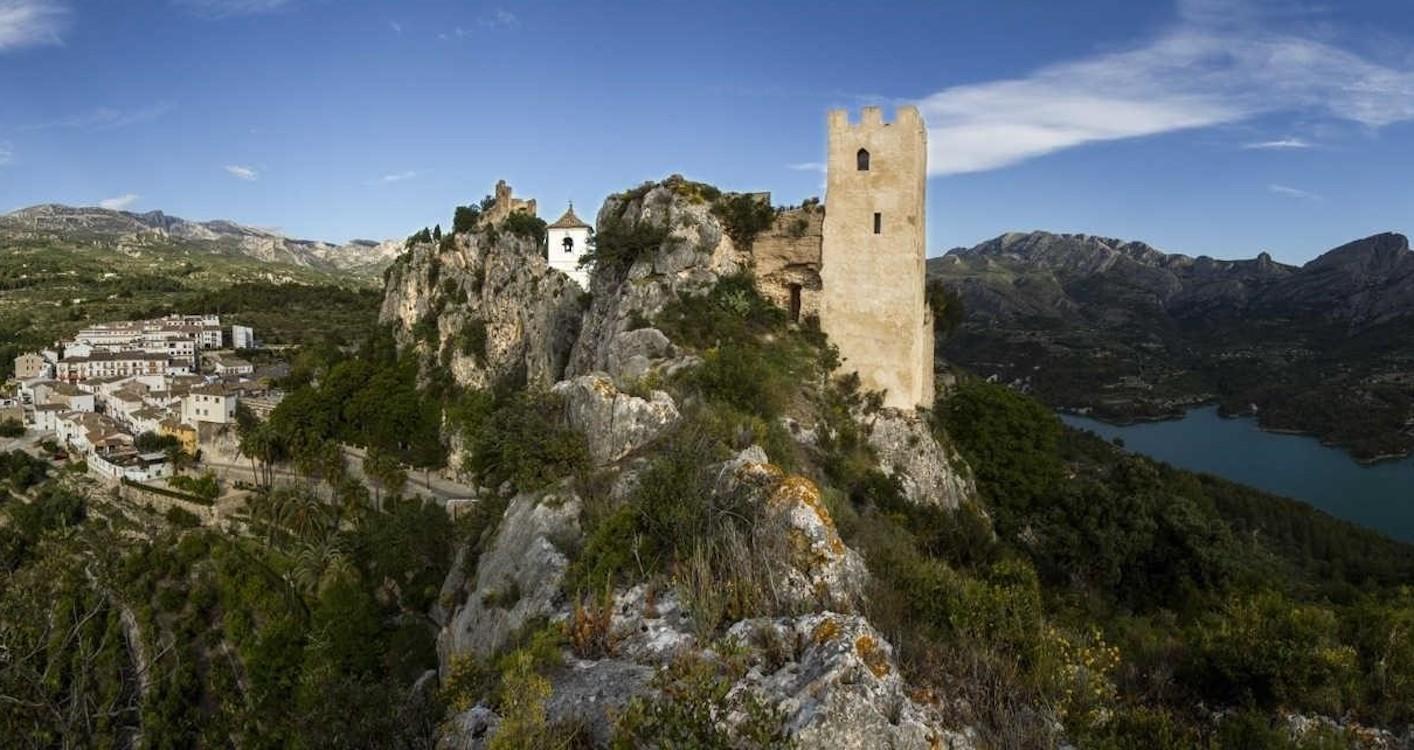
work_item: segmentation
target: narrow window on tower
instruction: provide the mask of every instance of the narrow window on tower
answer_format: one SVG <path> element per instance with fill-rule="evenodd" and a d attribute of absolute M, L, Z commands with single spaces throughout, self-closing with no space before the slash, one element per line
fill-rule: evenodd
<path fill-rule="evenodd" d="M 870 153 L 865 149 L 862 148 L 857 151 L 856 160 L 857 158 L 857 171 L 869 171 L 870 167 Z"/>
<path fill-rule="evenodd" d="M 873 215 L 873 230 L 874 234 L 881 234 L 882 228 L 882 214 L 876 211 Z"/>

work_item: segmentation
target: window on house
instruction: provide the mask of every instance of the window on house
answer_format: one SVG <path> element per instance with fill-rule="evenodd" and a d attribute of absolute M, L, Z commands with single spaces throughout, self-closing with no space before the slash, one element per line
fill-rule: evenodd
<path fill-rule="evenodd" d="M 874 234 L 881 234 L 882 228 L 882 214 L 876 211 L 873 215 L 873 230 Z"/>
<path fill-rule="evenodd" d="M 865 149 L 862 148 L 857 151 L 856 158 L 858 171 L 869 171 L 870 167 L 870 153 Z"/>
<path fill-rule="evenodd" d="M 566 253 L 573 252 L 573 248 L 574 242 L 573 238 L 567 236 L 563 239 L 562 244 L 563 248 Z"/>

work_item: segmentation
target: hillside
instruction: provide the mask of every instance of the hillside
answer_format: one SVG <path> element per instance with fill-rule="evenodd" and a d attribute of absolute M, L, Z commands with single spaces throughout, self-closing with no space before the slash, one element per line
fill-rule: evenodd
<path fill-rule="evenodd" d="M 329 335 L 344 340 L 363 334 L 377 313 L 372 308 L 381 271 L 403 244 L 358 242 L 344 247 L 295 240 L 225 222 L 191 223 L 155 212 L 145 214 L 45 205 L 0 216 L 0 373 L 7 373 L 14 355 L 69 335 L 88 322 L 148 317 L 169 312 L 224 312 L 239 324 L 254 326 L 262 339 L 270 343 L 312 341 Z"/>
<path fill-rule="evenodd" d="M 413 244 L 389 269 L 377 316 L 354 347 L 303 347 L 280 403 L 265 422 L 243 413 L 232 437 L 257 479 L 216 517 L 148 510 L 129 496 L 16 452 L 0 456 L 0 654 L 0 696 L 25 696 L 0 713 L 0 735 L 33 746 L 513 748 L 1133 748 L 1402 748 L 1414 740 L 1414 603 L 1404 585 L 1414 574 L 1414 549 L 1291 502 L 1156 464 L 1064 427 L 1048 408 L 1011 390 L 966 377 L 928 412 L 892 410 L 836 370 L 838 355 L 815 325 L 791 324 L 750 273 L 760 221 L 744 227 L 728 192 L 675 177 L 610 196 L 599 212 L 590 288 L 582 291 L 540 256 L 541 225 L 524 216 Z M 410 494 L 433 471 L 466 489 L 443 507 Z M 364 449 L 356 471 L 339 444 Z"/>
<path fill-rule="evenodd" d="M 147 255 L 202 254 L 250 259 L 264 263 L 288 265 L 338 275 L 376 277 L 402 249 L 402 241 L 355 240 L 342 245 L 310 240 L 293 239 L 273 231 L 246 226 L 224 220 L 193 222 L 156 211 L 137 213 L 99 208 L 43 204 L 0 215 L 0 242 L 21 244 L 44 243 L 108 249 L 134 258 Z"/>
<path fill-rule="evenodd" d="M 1142 243 L 1087 236 L 1038 233 L 1007 235 L 928 261 L 928 274 L 961 296 L 968 316 L 959 330 L 939 347 L 946 357 L 977 372 L 1023 386 L 1048 403 L 1118 421 L 1170 417 L 1199 402 L 1217 401 L 1225 414 L 1255 414 L 1264 427 L 1312 433 L 1365 459 L 1406 454 L 1414 445 L 1414 301 L 1414 255 L 1403 235 L 1383 234 L 1349 243 L 1298 267 L 1275 262 L 1266 253 L 1252 260 L 1229 261 L 1164 253 Z"/>

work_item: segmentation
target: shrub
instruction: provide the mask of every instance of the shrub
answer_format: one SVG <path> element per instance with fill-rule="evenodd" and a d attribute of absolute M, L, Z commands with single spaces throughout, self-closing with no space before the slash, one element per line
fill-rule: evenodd
<path fill-rule="evenodd" d="M 516 211 L 509 214 L 500 224 L 500 229 L 510 234 L 532 240 L 538 244 L 545 241 L 547 223 L 545 221 L 527 212 Z"/>
<path fill-rule="evenodd" d="M 961 297 L 947 288 L 945 284 L 940 280 L 935 279 L 928 282 L 926 288 L 926 299 L 934 318 L 935 332 L 948 336 L 964 321 L 965 313 Z"/>
<path fill-rule="evenodd" d="M 1355 697 L 1358 658 L 1354 650 L 1340 641 L 1336 616 L 1331 610 L 1317 605 L 1295 604 L 1276 592 L 1231 599 L 1222 611 L 1204 618 L 1193 637 L 1195 651 L 1188 669 L 1199 685 L 1213 698 L 1266 709 L 1282 706 L 1298 707 L 1339 716 Z"/>
<path fill-rule="evenodd" d="M 719 198 L 714 202 L 711 210 L 721 221 L 727 234 L 739 250 L 749 250 L 758 234 L 771 227 L 774 222 L 776 214 L 770 203 L 750 194 L 731 194 Z"/>
<path fill-rule="evenodd" d="M 582 256 L 580 263 L 584 265 L 592 264 L 597 271 L 604 270 L 618 278 L 639 259 L 657 251 L 666 245 L 678 241 L 669 236 L 669 228 L 644 221 L 630 223 L 619 216 L 603 223 L 596 233 L 593 249 Z"/>
<path fill-rule="evenodd" d="M 734 678 L 727 665 L 689 654 L 677 658 L 654 677 L 653 684 L 660 692 L 652 699 L 635 698 L 621 716 L 614 729 L 613 747 L 740 748 L 744 749 L 789 747 L 781 715 L 765 704 L 750 690 L 729 694 Z M 739 718 L 730 724 L 726 720 L 729 715 Z"/>
<path fill-rule="evenodd" d="M 21 422 L 12 418 L 8 418 L 0 422 L 0 437 L 4 437 L 13 438 L 23 436 L 27 430 Z"/>
<path fill-rule="evenodd" d="M 464 325 L 459 336 L 459 346 L 463 355 L 474 357 L 478 363 L 484 366 L 487 360 L 487 350 L 488 332 L 486 322 L 479 318 L 471 318 Z"/>
<path fill-rule="evenodd" d="M 480 210 L 478 206 L 457 206 L 454 211 L 452 230 L 454 234 L 459 234 L 473 231 L 480 216 Z"/>
<path fill-rule="evenodd" d="M 520 490 L 539 489 L 588 465 L 588 447 L 584 436 L 566 427 L 561 420 L 563 406 L 560 398 L 545 391 L 520 391 L 502 399 L 469 436 L 470 452 L 468 469 L 493 486 L 509 480 Z"/>

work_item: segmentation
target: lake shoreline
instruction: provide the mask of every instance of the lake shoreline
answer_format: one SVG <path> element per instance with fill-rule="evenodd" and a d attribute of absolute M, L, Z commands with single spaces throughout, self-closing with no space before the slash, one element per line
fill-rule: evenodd
<path fill-rule="evenodd" d="M 1208 474 L 1302 502 L 1338 518 L 1362 525 L 1399 540 L 1414 541 L 1414 458 L 1390 456 L 1377 461 L 1362 461 L 1312 435 L 1288 430 L 1262 428 L 1257 420 L 1220 414 L 1215 404 L 1189 410 L 1183 418 L 1137 421 L 1121 426 L 1090 416 L 1061 412 L 1060 417 L 1070 428 L 1090 431 L 1109 441 L 1121 441 L 1126 451 L 1194 472 Z"/>
<path fill-rule="evenodd" d="M 1216 399 L 1193 403 L 1181 413 L 1164 415 L 1136 416 L 1118 419 L 1101 416 L 1095 413 L 1092 407 L 1054 407 L 1059 414 L 1091 420 L 1116 427 L 1129 427 L 1139 425 L 1181 421 L 1189 416 L 1192 411 L 1208 408 L 1215 408 L 1217 417 L 1228 420 L 1252 420 L 1258 430 L 1269 434 L 1305 437 L 1317 440 L 1321 445 L 1339 451 L 1361 466 L 1369 467 L 1407 459 L 1414 455 L 1414 451 L 1407 450 L 1397 453 L 1389 453 L 1366 457 L 1357 456 L 1340 443 L 1328 440 L 1315 433 L 1294 428 L 1274 427 L 1263 425 L 1258 415 L 1229 414 L 1222 413 L 1220 402 Z"/>

